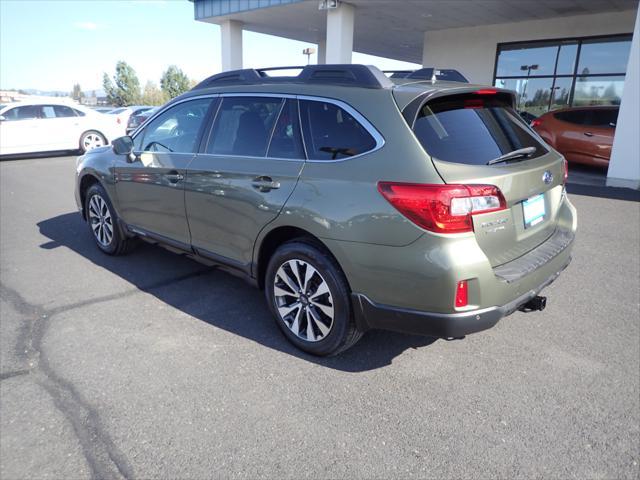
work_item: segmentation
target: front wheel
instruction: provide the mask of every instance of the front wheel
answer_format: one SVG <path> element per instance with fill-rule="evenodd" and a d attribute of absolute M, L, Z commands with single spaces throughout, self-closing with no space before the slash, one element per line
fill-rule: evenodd
<path fill-rule="evenodd" d="M 302 241 L 293 241 L 280 247 L 271 258 L 267 269 L 265 281 L 265 292 L 268 304 L 278 325 L 290 342 L 302 350 L 315 355 L 335 355 L 353 346 L 363 334 L 356 328 L 353 318 L 348 285 L 343 273 L 333 258 L 315 246 Z"/>
<path fill-rule="evenodd" d="M 92 235 L 98 247 L 104 252 L 110 255 L 118 255 L 123 254 L 129 251 L 132 245 L 133 239 L 128 238 L 124 235 L 119 227 L 115 211 L 105 190 L 101 185 L 96 183 L 89 188 L 86 194 L 85 203 L 85 209 L 87 221 Z"/>
<path fill-rule="evenodd" d="M 107 144 L 106 138 L 100 133 L 96 131 L 88 131 L 83 133 L 80 139 L 79 146 L 83 154 L 93 149 L 104 146 Z"/>

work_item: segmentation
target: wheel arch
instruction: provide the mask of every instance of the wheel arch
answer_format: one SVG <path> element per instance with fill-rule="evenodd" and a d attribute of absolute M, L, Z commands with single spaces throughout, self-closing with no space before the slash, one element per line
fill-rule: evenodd
<path fill-rule="evenodd" d="M 79 184 L 79 192 L 81 204 L 81 211 L 83 219 L 87 220 L 85 208 L 86 194 L 88 190 L 92 185 L 96 184 L 100 184 L 104 189 L 104 186 L 100 180 L 97 176 L 91 173 L 85 173 L 81 178 Z"/>
<path fill-rule="evenodd" d="M 265 283 L 265 277 L 268 264 L 272 256 L 278 248 L 285 243 L 295 240 L 301 241 L 309 244 L 321 250 L 332 258 L 343 274 L 350 292 L 351 290 L 348 278 L 338 259 L 325 243 L 319 237 L 304 229 L 299 227 L 288 225 L 282 225 L 269 230 L 261 239 L 254 250 L 254 274 L 259 288 L 263 290 Z"/>

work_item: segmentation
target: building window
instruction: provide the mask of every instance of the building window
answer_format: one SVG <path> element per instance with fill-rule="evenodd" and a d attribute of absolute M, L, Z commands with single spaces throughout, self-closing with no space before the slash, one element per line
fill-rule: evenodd
<path fill-rule="evenodd" d="M 632 34 L 593 38 L 576 38 L 561 40 L 526 42 L 503 44 L 498 44 L 494 81 L 493 85 L 517 91 L 517 107 L 519 111 L 538 116 L 548 111 L 570 106 L 597 105 L 620 105 Z"/>

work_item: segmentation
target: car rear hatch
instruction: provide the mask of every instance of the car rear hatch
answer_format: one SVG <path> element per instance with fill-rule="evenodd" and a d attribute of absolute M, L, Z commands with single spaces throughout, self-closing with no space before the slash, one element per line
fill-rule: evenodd
<path fill-rule="evenodd" d="M 498 187 L 504 199 L 501 208 L 484 213 L 472 214 L 473 229 L 478 243 L 494 267 L 510 262 L 535 248 L 553 235 L 556 229 L 558 212 L 564 193 L 565 167 L 563 158 L 544 144 L 515 111 L 511 92 L 498 89 L 472 89 L 457 89 L 449 94 L 446 90 L 431 92 L 422 99 L 417 99 L 406 107 L 403 113 L 417 138 L 430 157 L 441 178 L 448 184 L 475 185 L 490 185 Z M 503 161 L 498 158 L 516 151 L 521 152 Z"/>

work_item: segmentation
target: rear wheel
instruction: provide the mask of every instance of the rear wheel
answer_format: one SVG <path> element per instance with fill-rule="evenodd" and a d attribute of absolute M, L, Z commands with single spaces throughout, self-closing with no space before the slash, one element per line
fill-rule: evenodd
<path fill-rule="evenodd" d="M 106 138 L 100 133 L 96 131 L 88 131 L 83 133 L 80 139 L 79 146 L 80 144 L 80 150 L 84 153 L 93 149 L 104 146 L 107 144 Z"/>
<path fill-rule="evenodd" d="M 98 247 L 104 252 L 110 255 L 118 255 L 123 254 L 129 251 L 132 245 L 133 239 L 128 238 L 124 235 L 119 227 L 116 213 L 105 190 L 101 185 L 96 183 L 89 188 L 86 194 L 85 201 L 85 210 L 88 224 L 92 235 Z"/>
<path fill-rule="evenodd" d="M 349 348 L 357 342 L 363 334 L 356 329 L 353 317 L 348 286 L 344 275 L 334 260 L 317 247 L 300 241 L 295 241 L 283 245 L 273 254 L 267 269 L 265 281 L 265 292 L 268 304 L 280 328 L 288 339 L 299 348 L 312 354 L 324 356 L 337 354 Z"/>

